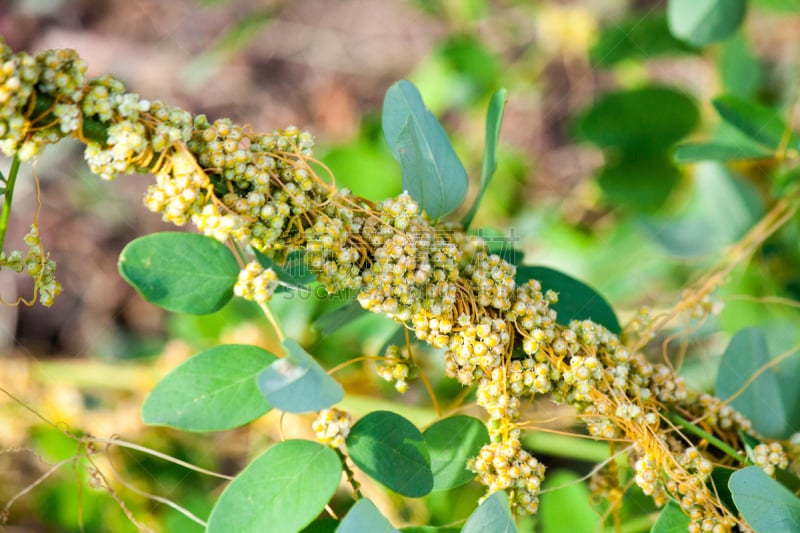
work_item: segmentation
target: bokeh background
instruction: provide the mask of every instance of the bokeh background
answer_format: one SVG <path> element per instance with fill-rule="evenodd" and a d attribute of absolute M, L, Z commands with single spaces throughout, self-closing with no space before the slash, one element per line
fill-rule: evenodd
<path fill-rule="evenodd" d="M 400 172 L 381 136 L 380 113 L 384 92 L 396 79 L 411 79 L 450 134 L 471 178 L 473 197 L 480 174 L 486 106 L 495 89 L 509 90 L 496 175 L 473 226 L 493 229 L 524 253 L 526 263 L 555 267 L 593 285 L 628 320 L 642 304 L 657 310 L 668 305 L 756 221 L 770 201 L 769 166 L 684 166 L 639 164 L 624 168 L 624 178 L 610 176 L 616 154 L 601 151 L 585 124 L 590 111 L 644 124 L 644 136 L 679 112 L 654 106 L 626 118 L 623 111 L 596 105 L 605 93 L 667 85 L 690 101 L 687 133 L 702 139 L 718 126 L 709 99 L 724 92 L 742 93 L 774 106 L 789 119 L 797 94 L 800 17 L 786 10 L 793 2 L 754 1 L 742 30 L 731 40 L 699 51 L 674 40 L 666 30 L 664 2 L 645 0 L 546 2 L 503 0 L 262 0 L 23 0 L 0 2 L 0 36 L 16 51 L 74 47 L 89 65 L 89 77 L 110 73 L 146 98 L 163 100 L 211 118 L 227 117 L 263 132 L 293 124 L 317 136 L 317 156 L 333 170 L 338 184 L 375 201 L 402 192 Z M 7 243 L 17 245 L 37 213 L 44 245 L 56 261 L 64 292 L 53 307 L 0 306 L 0 384 L 28 407 L 0 394 L 0 508 L 57 462 L 75 455 L 77 445 L 62 430 L 125 439 L 230 475 L 279 436 L 279 418 L 270 414 L 246 429 L 210 435 L 195 435 L 142 426 L 138 409 L 157 380 L 193 353 L 224 341 L 276 346 L 270 327 L 253 307 L 237 301 L 212 316 L 172 316 L 143 301 L 120 277 L 115 266 L 122 247 L 138 236 L 173 228 L 145 209 L 140 201 L 150 176 L 128 176 L 106 184 L 87 171 L 78 142 L 62 142 L 22 169 Z M 791 307 L 758 305 L 749 298 L 778 296 L 795 299 L 799 286 L 793 223 L 745 268 L 736 271 L 721 295 L 727 306 L 720 316 L 699 326 L 671 349 L 686 355 L 685 374 L 695 386 L 709 389 L 729 333 L 745 325 L 766 325 L 780 341 L 791 342 L 797 317 Z M 1 531 L 79 531 L 136 531 L 136 527 L 107 490 L 93 489 L 84 469 L 67 464 L 15 502 Z M 273 305 L 283 329 L 330 365 L 378 352 L 392 329 L 381 317 L 367 317 L 326 336 L 309 324 L 339 301 L 295 298 L 277 299 Z M 110 459 L 128 483 L 177 502 L 205 517 L 221 487 L 214 480 L 135 451 L 118 449 L 95 458 L 107 473 Z M 377 379 L 369 364 L 349 367 L 337 375 L 355 399 L 355 412 L 380 401 L 423 423 L 432 421 L 424 388 L 414 385 L 403 398 Z M 460 492 L 400 503 L 384 493 L 379 499 L 393 520 L 450 524 L 464 518 L 482 491 L 470 485 Z M 533 438 L 530 444 L 569 483 L 607 453 L 607 446 Z M 201 528 L 168 507 L 139 495 L 111 476 L 111 485 L 136 519 L 157 531 L 193 531 Z M 0 272 L 0 294 L 8 302 L 32 290 L 26 281 L 5 271 Z M 555 429 L 573 432 L 571 418 L 551 405 L 540 405 L 540 419 L 555 412 Z M 295 435 L 308 434 L 307 418 L 287 417 L 282 430 Z M 457 397 L 459 389 L 439 378 L 433 382 L 444 400 Z M 581 484 L 554 493 L 577 499 L 589 490 Z M 440 378 L 434 353 L 429 371 Z"/>

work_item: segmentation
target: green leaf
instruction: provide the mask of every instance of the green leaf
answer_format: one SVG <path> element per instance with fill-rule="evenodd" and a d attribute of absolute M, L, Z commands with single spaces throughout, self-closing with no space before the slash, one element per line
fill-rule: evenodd
<path fill-rule="evenodd" d="M 431 468 L 434 478 L 434 485 L 433 490 L 445 490 L 460 486 L 475 478 L 475 474 L 467 469 L 467 460 L 477 456 L 482 446 L 489 443 L 489 435 L 484 423 L 475 418 L 464 415 L 457 415 L 438 421 L 422 433 L 431 456 Z"/>
<path fill-rule="evenodd" d="M 714 494 L 718 495 L 719 500 L 723 503 L 728 510 L 735 514 L 737 511 L 729 489 L 729 481 L 731 476 L 736 470 L 731 468 L 719 467 L 715 467 L 712 471 L 711 478 L 706 484 Z"/>
<path fill-rule="evenodd" d="M 517 267 L 515 280 L 517 285 L 521 285 L 531 279 L 537 280 L 541 283 L 543 291 L 553 290 L 559 294 L 559 302 L 552 306 L 557 312 L 557 323 L 567 326 L 571 320 L 578 320 L 589 319 L 598 324 L 602 325 L 615 334 L 619 334 L 621 330 L 619 322 L 612 308 L 600 294 L 584 283 L 557 270 L 542 266 L 530 266 L 525 265 Z"/>
<path fill-rule="evenodd" d="M 780 365 L 761 371 L 771 360 L 765 336 L 759 328 L 747 328 L 739 331 L 734 335 L 721 359 L 716 384 L 716 393 L 719 398 L 724 400 L 737 393 L 743 386 L 747 385 L 740 394 L 731 401 L 730 405 L 749 418 L 758 433 L 768 438 L 781 438 L 788 437 L 797 425 L 798 414 L 796 409 L 800 388 L 796 384 L 796 380 L 790 382 L 780 379 Z M 747 384 L 755 372 L 762 372 L 751 382 Z"/>
<path fill-rule="evenodd" d="M 401 164 L 404 188 L 414 198 L 433 220 L 437 220 L 460 206 L 465 198 L 468 182 L 466 172 L 441 125 L 423 103 L 421 95 L 414 85 L 406 80 L 400 80 L 387 91 L 384 102 L 382 122 L 385 138 L 395 157 Z"/>
<path fill-rule="evenodd" d="M 259 374 L 257 379 L 258 387 L 272 406 L 283 411 L 293 413 L 307 413 L 327 408 L 340 401 L 344 396 L 344 392 L 340 384 L 330 377 L 322 367 L 300 346 L 293 339 L 286 339 L 282 344 L 287 352 L 286 357 L 277 360 Z"/>
<path fill-rule="evenodd" d="M 349 454 L 354 463 L 368 475 L 399 494 L 411 497 L 420 497 L 429 493 L 433 488 L 434 480 L 431 469 L 430 456 L 421 433 L 411 422 L 396 413 L 385 411 L 375 411 L 360 419 L 351 429 L 346 441 Z"/>
<path fill-rule="evenodd" d="M 590 492 L 585 482 L 582 482 L 579 476 L 573 472 L 565 470 L 561 470 L 547 476 L 545 486 L 545 490 L 541 496 L 539 515 L 543 533 L 559 533 L 567 531 L 571 533 L 592 533 L 598 530 L 599 517 L 590 504 Z"/>
<path fill-rule="evenodd" d="M 503 491 L 497 491 L 486 498 L 468 518 L 462 530 L 462 533 L 516 533 L 517 531 L 513 518 L 511 514 L 507 494 Z"/>
<path fill-rule="evenodd" d="M 591 63 L 597 68 L 608 68 L 624 60 L 634 59 L 645 60 L 658 56 L 696 53 L 696 50 L 674 37 L 668 29 L 666 14 L 662 13 L 649 13 L 645 16 L 637 15 L 625 20 L 612 22 L 612 26 L 602 29 L 597 41 L 590 50 L 589 55 Z"/>
<path fill-rule="evenodd" d="M 690 522 L 689 518 L 681 509 L 679 504 L 675 500 L 670 500 L 660 513 L 658 518 L 652 528 L 650 533 L 684 533 L 688 530 Z"/>
<path fill-rule="evenodd" d="M 350 509 L 336 530 L 336 533 L 362 533 L 367 532 L 374 533 L 399 533 L 370 500 L 363 498 L 355 503 Z"/>
<path fill-rule="evenodd" d="M 720 161 L 729 161 L 753 159 L 760 159 L 774 156 L 773 152 L 757 145 L 747 144 L 736 145 L 715 141 L 707 142 L 692 142 L 683 144 L 676 146 L 674 153 L 675 160 L 680 163 L 690 163 L 709 160 Z"/>
<path fill-rule="evenodd" d="M 240 268 L 231 251 L 213 238 L 196 234 L 173 232 L 162 232 L 139 238 L 128 244 L 119 255 L 119 270 L 123 278 L 137 290 L 145 300 L 170 311 L 194 314 L 204 314 L 213 312 L 224 306 L 233 297 L 233 287 L 237 280 Z"/>
<path fill-rule="evenodd" d="M 669 27 L 674 36 L 696 46 L 701 46 L 722 40 L 735 33 L 744 18 L 746 10 L 746 0 L 669 0 L 667 10 Z"/>
<path fill-rule="evenodd" d="M 610 92 L 598 99 L 590 108 L 579 115 L 573 125 L 576 139 L 590 142 L 601 148 L 614 148 L 624 152 L 662 152 L 692 131 L 699 119 L 699 112 L 693 99 L 681 92 L 665 86 L 653 85 L 638 89 Z M 668 109 L 670 113 L 658 113 L 653 110 Z"/>
<path fill-rule="evenodd" d="M 483 196 L 493 176 L 497 166 L 497 146 L 499 138 L 506 98 L 506 90 L 501 88 L 492 96 L 487 113 L 485 131 L 485 140 L 481 180 L 480 188 L 473 204 L 469 211 L 462 220 L 462 225 L 465 230 L 469 228 L 481 202 Z"/>
<path fill-rule="evenodd" d="M 607 201 L 613 204 L 623 206 L 632 211 L 650 213 L 658 209 L 667 199 L 680 180 L 682 172 L 671 162 L 666 152 L 640 152 L 632 151 L 623 153 L 621 159 L 611 159 L 600 171 L 597 177 L 598 184 L 602 190 Z"/>
<path fill-rule="evenodd" d="M 305 261 L 305 255 L 303 251 L 296 250 L 290 252 L 283 263 L 279 264 L 262 253 L 252 248 L 252 252 L 260 265 L 265 268 L 270 268 L 276 273 L 278 280 L 284 284 L 278 287 L 277 292 L 290 288 L 300 288 L 312 282 L 316 279 L 315 275 L 310 270 Z"/>
<path fill-rule="evenodd" d="M 739 511 L 756 533 L 763 533 L 800 531 L 800 499 L 778 482 L 767 475 L 759 468 L 755 466 L 751 466 L 738 471 L 732 475 L 729 484 L 731 493 Z"/>
<path fill-rule="evenodd" d="M 248 423 L 269 411 L 271 407 L 260 392 L 256 383 L 256 376 L 277 359 L 273 354 L 255 346 L 235 345 L 220 345 L 197 354 L 181 364 L 160 381 L 150 393 L 141 409 L 144 423 L 151 425 L 161 425 L 189 431 L 214 431 L 231 429 Z"/>
<path fill-rule="evenodd" d="M 787 146 L 796 149 L 800 142 L 800 138 L 786 126 L 778 111 L 746 99 L 731 95 L 724 95 L 713 100 L 713 104 L 716 110 L 725 121 L 739 130 L 751 139 L 765 146 L 774 152 L 780 146 L 785 135 L 787 135 Z"/>
<path fill-rule="evenodd" d="M 370 313 L 362 307 L 358 301 L 352 301 L 343 305 L 324 313 L 314 321 L 314 327 L 318 330 L 321 335 L 325 336 L 329 335 L 349 323 Z"/>
<path fill-rule="evenodd" d="M 737 33 L 725 43 L 718 62 L 718 69 L 723 84 L 728 93 L 743 97 L 750 97 L 755 95 L 762 83 L 762 66 L 759 60 L 755 55 L 746 39 L 741 33 Z"/>
<path fill-rule="evenodd" d="M 401 528 L 400 532 L 407 533 L 460 533 L 462 529 L 455 527 L 451 527 L 423 526 L 411 526 L 409 527 Z"/>
<path fill-rule="evenodd" d="M 313 521 L 325 507 L 335 492 L 340 480 L 342 469 L 340 460 L 335 451 L 321 444 L 304 440 L 287 440 L 273 446 L 247 466 L 224 490 L 214 507 L 209 518 L 207 532 L 260 533 L 266 531 L 273 533 L 294 533 Z"/>

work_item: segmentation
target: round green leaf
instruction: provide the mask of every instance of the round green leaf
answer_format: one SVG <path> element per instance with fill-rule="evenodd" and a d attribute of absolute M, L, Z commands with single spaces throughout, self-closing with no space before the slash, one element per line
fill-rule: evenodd
<path fill-rule="evenodd" d="M 632 211 L 650 213 L 658 209 L 667 199 L 680 180 L 681 172 L 671 161 L 666 152 L 638 152 L 633 151 L 623 153 L 621 158 L 610 160 L 600 171 L 597 177 L 597 181 L 607 201 L 613 204 L 623 206 Z"/>
<path fill-rule="evenodd" d="M 619 322 L 612 308 L 601 295 L 587 285 L 559 271 L 543 266 L 524 266 L 517 267 L 516 282 L 519 286 L 531 279 L 536 279 L 541 283 L 543 291 L 551 289 L 558 293 L 560 301 L 552 307 L 557 311 L 557 323 L 567 326 L 572 319 L 578 320 L 589 319 L 607 328 L 612 332 L 618 334 L 622 331 Z"/>
<path fill-rule="evenodd" d="M 411 497 L 422 497 L 432 490 L 434 482 L 429 453 L 422 435 L 414 425 L 402 416 L 389 411 L 375 411 L 365 416 L 353 426 L 346 440 L 348 453 L 355 464 L 367 474 L 397 493 Z"/>
<path fill-rule="evenodd" d="M 446 490 L 465 484 L 476 476 L 466 468 L 467 459 L 477 456 L 482 446 L 489 442 L 489 435 L 484 423 L 477 419 L 466 415 L 457 415 L 439 421 L 429 427 L 423 434 L 426 443 L 431 457 L 431 468 L 434 478 L 434 485 L 433 490 Z"/>
<path fill-rule="evenodd" d="M 295 533 L 311 522 L 325 507 L 334 493 L 340 481 L 342 469 L 339 456 L 329 447 L 308 440 L 288 440 L 275 445 L 253 461 L 228 485 L 219 498 L 210 515 L 207 529 L 208 533 L 226 533 L 234 531 L 238 533 Z"/>
<path fill-rule="evenodd" d="M 326 371 L 300 346 L 294 340 L 288 339 L 282 342 L 287 351 L 287 356 L 275 361 L 258 375 L 257 383 L 261 391 L 272 406 L 283 411 L 293 413 L 307 413 L 327 408 L 340 401 L 345 396 L 341 385 L 328 375 Z"/>
<path fill-rule="evenodd" d="M 733 34 L 738 28 L 744 18 L 746 10 L 746 0 L 669 0 L 667 10 L 669 28 L 675 36 L 695 46 L 701 46 L 724 39 Z"/>
<path fill-rule="evenodd" d="M 256 376 L 276 359 L 274 355 L 258 347 L 246 345 L 219 345 L 194 356 L 177 367 L 158 383 L 146 400 L 142 409 L 142 417 L 146 424 L 167 426 L 188 431 L 215 431 L 235 428 L 248 423 L 269 411 L 271 407 L 259 390 L 256 381 Z"/>
<path fill-rule="evenodd" d="M 119 270 L 123 278 L 137 290 L 145 300 L 170 311 L 194 314 L 205 314 L 213 312 L 224 306 L 233 297 L 233 287 L 237 280 L 240 268 L 235 258 L 229 249 L 215 239 L 203 235 L 175 232 L 162 232 L 139 238 L 131 242 L 123 249 L 119 259 Z"/>
<path fill-rule="evenodd" d="M 517 531 L 513 518 L 510 511 L 508 497 L 505 491 L 498 491 L 487 497 L 468 518 L 462 530 L 462 533 L 516 533 Z"/>
<path fill-rule="evenodd" d="M 574 131 L 577 138 L 594 144 L 602 148 L 615 148 L 625 152 L 656 152 L 665 150 L 693 130 L 699 119 L 699 112 L 692 98 L 681 92 L 665 86 L 650 86 L 638 89 L 612 92 L 606 94 L 596 101 L 592 107 L 577 118 Z M 654 110 L 669 110 L 669 112 L 654 112 Z"/>
<path fill-rule="evenodd" d="M 661 512 L 650 533 L 685 533 L 688 529 L 690 523 L 690 519 L 681 509 L 679 504 L 673 500 L 670 500 Z"/>
<path fill-rule="evenodd" d="M 382 118 L 382 126 L 386 140 L 394 156 L 402 165 L 403 187 L 428 215 L 434 220 L 438 219 L 459 207 L 466 196 L 468 181 L 466 172 L 441 125 L 434 115 L 427 109 L 417 88 L 408 80 L 402 80 L 391 86 L 385 95 Z"/>
<path fill-rule="evenodd" d="M 756 533 L 762 533 L 800 531 L 800 499 L 777 481 L 771 478 L 756 466 L 751 466 L 734 473 L 730 478 L 729 487 L 738 510 Z"/>
<path fill-rule="evenodd" d="M 376 533 L 399 533 L 370 500 L 364 498 L 357 501 L 350 509 L 336 530 L 336 533 L 361 533 L 365 532 Z"/>

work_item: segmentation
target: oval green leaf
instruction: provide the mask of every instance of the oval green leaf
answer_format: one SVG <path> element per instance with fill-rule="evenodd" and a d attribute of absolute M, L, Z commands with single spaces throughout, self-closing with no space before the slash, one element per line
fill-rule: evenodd
<path fill-rule="evenodd" d="M 559 302 L 552 306 L 557 312 L 557 323 L 567 326 L 571 320 L 578 320 L 589 319 L 605 327 L 610 331 L 616 334 L 621 333 L 621 327 L 614 311 L 602 296 L 586 284 L 559 271 L 544 266 L 528 266 L 524 265 L 517 267 L 515 280 L 519 286 L 531 279 L 536 279 L 541 283 L 543 291 L 553 290 L 559 294 Z"/>
<path fill-rule="evenodd" d="M 399 494 L 410 497 L 422 497 L 432 490 L 434 482 L 429 453 L 422 435 L 414 425 L 403 417 L 395 413 L 386 411 L 375 411 L 365 416 L 353 426 L 346 440 L 348 453 L 355 464 L 368 475 Z"/>
<path fill-rule="evenodd" d="M 787 147 L 797 148 L 800 143 L 800 139 L 795 132 L 791 131 L 787 126 L 777 110 L 759 104 L 751 100 L 732 95 L 724 95 L 713 100 L 713 105 L 722 118 L 728 123 L 743 133 L 749 138 L 774 151 L 784 142 L 784 135 Z"/>
<path fill-rule="evenodd" d="M 314 327 L 318 330 L 321 335 L 326 336 L 338 330 L 342 327 L 357 319 L 370 313 L 361 306 L 356 299 L 336 308 L 324 313 L 314 321 Z"/>
<path fill-rule="evenodd" d="M 335 492 L 340 481 L 342 469 L 339 457 L 331 448 L 318 443 L 304 440 L 288 440 L 273 446 L 247 466 L 225 489 L 214 506 L 208 521 L 207 533 L 225 533 L 233 531 L 240 533 L 259 533 L 267 531 L 274 533 L 295 533 L 313 521 L 325 507 Z"/>
<path fill-rule="evenodd" d="M 690 522 L 689 518 L 681 509 L 679 504 L 673 500 L 670 500 L 661 512 L 650 533 L 684 533 L 688 530 Z"/>
<path fill-rule="evenodd" d="M 746 10 L 746 0 L 669 0 L 667 10 L 670 31 L 678 38 L 696 46 L 701 46 L 724 39 L 736 32 L 744 18 Z"/>
<path fill-rule="evenodd" d="M 386 140 L 394 156 L 401 164 L 403 187 L 432 219 L 437 220 L 460 206 L 466 195 L 468 180 L 465 170 L 440 123 L 426 107 L 417 88 L 408 80 L 402 80 L 391 86 L 385 95 L 382 118 L 382 126 Z"/>
<path fill-rule="evenodd" d="M 240 268 L 231 251 L 221 243 L 212 238 L 203 235 L 175 232 L 162 232 L 139 238 L 128 244 L 121 253 L 118 266 L 122 277 L 136 289 L 145 300 L 170 311 L 193 314 L 206 314 L 221 309 L 233 296 L 233 287 L 237 280 Z"/>
<path fill-rule="evenodd" d="M 795 394 L 790 394 L 791 400 L 788 404 L 785 392 L 796 392 L 799 387 L 794 387 L 795 391 L 784 391 L 775 368 L 769 368 L 762 372 L 763 367 L 769 364 L 771 360 L 766 339 L 760 328 L 748 328 L 738 331 L 732 338 L 721 359 L 716 384 L 716 394 L 720 399 L 725 400 L 734 394 L 739 393 L 729 404 L 749 418 L 758 433 L 769 438 L 783 438 L 792 432 L 791 418 L 796 410 L 796 401 Z M 751 383 L 747 384 L 755 372 L 761 372 Z M 740 388 L 747 386 L 739 394 Z"/>
<path fill-rule="evenodd" d="M 655 85 L 633 90 L 626 90 L 607 93 L 595 102 L 592 107 L 579 116 L 574 125 L 575 136 L 580 140 L 590 142 L 602 148 L 615 148 L 625 152 L 634 152 L 638 154 L 663 151 L 692 131 L 699 119 L 699 111 L 693 99 L 683 93 L 669 87 Z M 658 109 L 669 109 L 670 113 L 653 113 Z"/>
<path fill-rule="evenodd" d="M 477 456 L 482 446 L 489 443 L 489 435 L 484 423 L 477 419 L 466 415 L 457 415 L 437 422 L 424 431 L 423 435 L 431 457 L 431 468 L 434 478 L 434 491 L 445 490 L 460 486 L 475 478 L 475 474 L 467 469 L 467 459 Z"/>
<path fill-rule="evenodd" d="M 288 339 L 282 342 L 287 351 L 287 356 L 275 361 L 258 375 L 257 382 L 261 391 L 272 406 L 283 411 L 293 413 L 307 413 L 327 408 L 339 402 L 344 396 L 343 388 L 300 346 L 294 340 Z"/>
<path fill-rule="evenodd" d="M 485 141 L 480 188 L 472 206 L 469 211 L 462 220 L 462 225 L 466 231 L 469 227 L 479 207 L 483 196 L 493 176 L 497 166 L 497 146 L 499 138 L 507 92 L 503 87 L 492 96 L 487 113 L 485 131 Z"/>
<path fill-rule="evenodd" d="M 259 390 L 256 381 L 256 376 L 277 359 L 274 355 L 258 347 L 246 345 L 220 345 L 197 354 L 180 365 L 159 382 L 146 399 L 142 408 L 143 422 L 150 425 L 161 425 L 189 431 L 214 431 L 231 429 L 248 423 L 269 411 L 271 407 Z"/>
<path fill-rule="evenodd" d="M 517 531 L 513 518 L 510 511 L 508 497 L 505 491 L 498 491 L 487 497 L 476 509 L 467 520 L 462 530 L 462 533 L 516 533 Z"/>
<path fill-rule="evenodd" d="M 380 512 L 377 508 L 370 500 L 364 498 L 357 501 L 350 509 L 336 530 L 336 533 L 362 533 L 366 532 L 375 533 L 400 533 Z"/>
<path fill-rule="evenodd" d="M 800 499 L 777 481 L 771 478 L 755 465 L 738 471 L 731 476 L 729 486 L 734 501 L 739 511 L 756 533 L 762 533 L 800 531 Z"/>

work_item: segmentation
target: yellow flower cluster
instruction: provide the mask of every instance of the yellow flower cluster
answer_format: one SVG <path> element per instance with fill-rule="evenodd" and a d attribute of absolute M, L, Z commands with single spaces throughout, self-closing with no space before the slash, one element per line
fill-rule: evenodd
<path fill-rule="evenodd" d="M 346 438 L 349 434 L 352 423 L 350 414 L 335 408 L 331 408 L 322 410 L 312 424 L 312 428 L 320 442 L 328 446 L 335 448 L 341 448 L 344 444 Z"/>

